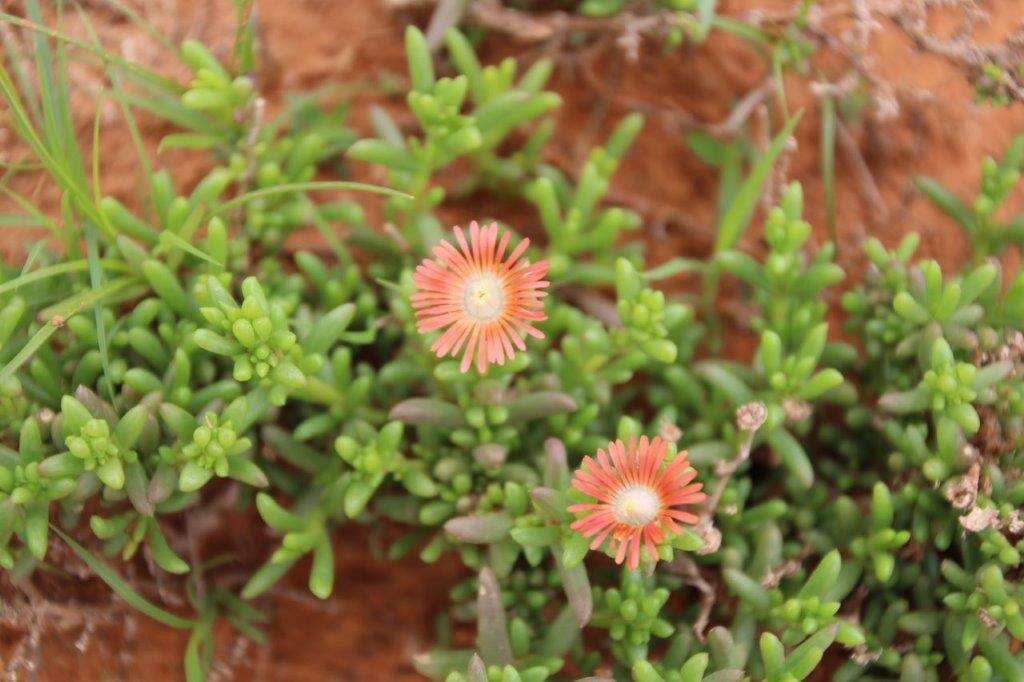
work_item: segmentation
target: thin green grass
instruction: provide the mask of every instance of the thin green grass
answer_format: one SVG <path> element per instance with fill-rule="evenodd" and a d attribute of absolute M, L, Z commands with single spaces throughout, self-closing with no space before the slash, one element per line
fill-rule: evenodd
<path fill-rule="evenodd" d="M 324 190 L 350 190 L 403 198 L 412 199 L 411 195 L 390 188 L 364 183 L 348 181 L 311 181 L 309 182 L 287 183 L 250 191 L 225 202 L 212 211 L 212 215 L 220 215 L 240 206 L 256 198 L 291 192 L 304 192 Z"/>
<path fill-rule="evenodd" d="M 55 525 L 51 525 L 51 529 L 67 544 L 84 563 L 116 593 L 135 609 L 161 623 L 177 629 L 193 629 L 197 622 L 176 615 L 157 606 L 140 595 L 114 571 Z"/>
<path fill-rule="evenodd" d="M 835 101 L 832 96 L 827 96 L 822 99 L 821 120 L 821 166 L 827 227 L 830 238 L 837 248 L 835 192 L 835 151 L 836 119 Z"/>
<path fill-rule="evenodd" d="M 159 86 L 167 91 L 180 93 L 184 91 L 183 87 L 170 79 L 163 77 L 137 64 L 125 59 L 87 42 L 67 35 L 33 21 L 18 17 L 9 13 L 0 11 L 0 20 L 17 27 L 24 28 L 56 40 L 81 49 L 99 58 L 105 63 L 110 64 L 122 69 L 126 73 L 143 81 Z"/>
<path fill-rule="evenodd" d="M 94 310 L 94 321 L 97 332 L 97 343 L 107 387 L 109 400 L 116 410 L 118 403 L 117 397 L 114 393 L 110 367 L 109 339 L 102 310 L 98 305 Z M 102 90 L 97 104 L 93 124 L 92 153 L 92 180 L 94 200 L 98 207 L 102 196 L 100 174 L 100 137 L 99 132 L 100 116 L 103 106 Z M 101 288 L 105 280 L 100 261 L 100 256 L 96 236 L 93 230 L 87 226 L 85 230 L 90 283 L 93 290 Z M 100 211 L 101 216 L 111 230 L 106 214 Z"/>
<path fill-rule="evenodd" d="M 66 261 L 21 274 L 20 276 L 9 281 L 0 283 L 0 296 L 5 296 L 22 287 L 54 277 L 81 272 L 87 272 L 89 268 L 89 261 L 85 259 Z M 108 271 L 124 273 L 128 271 L 127 266 L 119 261 L 100 260 L 100 267 Z"/>

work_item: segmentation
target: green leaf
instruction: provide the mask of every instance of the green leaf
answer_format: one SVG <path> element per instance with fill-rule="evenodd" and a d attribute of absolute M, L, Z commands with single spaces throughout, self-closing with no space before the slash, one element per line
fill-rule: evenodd
<path fill-rule="evenodd" d="M 438 399 L 428 398 L 411 398 L 397 404 L 390 410 L 388 418 L 412 425 L 428 425 L 452 429 L 461 427 L 466 424 L 462 410 L 456 406 Z"/>
<path fill-rule="evenodd" d="M 444 531 L 457 540 L 464 542 L 480 544 L 488 544 L 500 541 L 506 538 L 514 522 L 505 512 L 493 512 L 452 518 L 445 522 Z"/>
<path fill-rule="evenodd" d="M 306 526 L 305 520 L 285 509 L 279 504 L 267 493 L 261 492 L 256 494 L 256 504 L 259 514 L 268 525 L 279 532 L 302 531 Z"/>
<path fill-rule="evenodd" d="M 166 135 L 161 139 L 156 152 L 159 154 L 168 149 L 182 149 L 193 150 L 208 149 L 218 144 L 222 138 L 218 135 L 202 133 L 176 133 Z"/>
<path fill-rule="evenodd" d="M 784 428 L 779 427 L 770 432 L 767 439 L 770 446 L 780 458 L 782 463 L 794 477 L 798 484 L 808 490 L 814 483 L 814 471 L 805 451 L 798 441 Z"/>
<path fill-rule="evenodd" d="M 798 597 L 805 598 L 812 597 L 823 598 L 828 589 L 834 584 L 840 573 L 842 562 L 838 550 L 832 550 L 821 560 L 798 593 Z"/>
<path fill-rule="evenodd" d="M 225 264 L 218 261 L 205 252 L 195 246 L 175 233 L 165 230 L 159 234 L 159 242 L 170 252 L 171 249 L 179 249 L 188 253 L 199 259 L 218 267 L 223 268 Z"/>
<path fill-rule="evenodd" d="M 147 535 L 147 541 L 154 560 L 162 569 L 174 574 L 184 574 L 189 572 L 189 567 L 187 563 L 174 553 L 168 544 L 156 520 L 151 518 L 148 522 Z"/>
<path fill-rule="evenodd" d="M 123 293 L 134 282 L 129 278 L 123 278 L 109 282 L 104 286 L 71 296 L 57 304 L 45 309 L 39 314 L 41 318 L 48 320 L 21 348 L 15 356 L 0 369 L 0 385 L 2 385 L 30 359 L 35 353 L 63 324 L 65 320 L 73 314 L 92 307 L 107 299 Z"/>
<path fill-rule="evenodd" d="M 715 388 L 719 390 L 737 406 L 753 401 L 753 393 L 740 377 L 725 363 L 714 361 L 703 361 L 695 364 L 695 372 Z"/>
<path fill-rule="evenodd" d="M 743 601 L 747 603 L 759 612 L 766 612 L 770 606 L 771 602 L 768 591 L 756 581 L 739 570 L 726 567 L 723 571 L 723 578 L 731 590 Z"/>
<path fill-rule="evenodd" d="M 240 457 L 229 457 L 228 461 L 229 465 L 228 476 L 234 479 L 254 487 L 266 487 L 268 483 L 267 477 L 259 466 L 250 460 Z"/>
<path fill-rule="evenodd" d="M 119 459 L 111 458 L 96 469 L 97 477 L 107 486 L 115 490 L 120 490 L 124 485 L 125 478 L 123 465 Z"/>
<path fill-rule="evenodd" d="M 211 216 L 222 215 L 254 199 L 286 193 L 328 190 L 344 190 L 357 191 L 408 199 L 413 199 L 411 195 L 390 188 L 363 183 L 347 181 L 310 181 L 304 182 L 286 183 L 253 190 L 233 198 L 221 204 L 211 211 Z"/>
<path fill-rule="evenodd" d="M 479 573 L 478 584 L 477 607 L 478 628 L 477 637 L 477 649 L 484 661 L 489 665 L 505 665 L 512 662 L 512 653 L 508 635 L 507 621 L 504 607 L 502 603 L 500 587 L 491 568 L 485 568 Z"/>
<path fill-rule="evenodd" d="M 578 625 L 581 629 L 588 623 L 593 613 L 593 600 L 591 588 L 585 564 L 581 562 L 574 567 L 568 568 L 561 564 L 559 555 L 555 553 L 554 557 L 560 573 L 567 600 Z"/>
<path fill-rule="evenodd" d="M 784 671 L 798 680 L 805 678 L 816 668 L 827 648 L 831 645 L 835 638 L 836 628 L 832 626 L 813 634 L 793 650 L 787 658 Z"/>
<path fill-rule="evenodd" d="M 783 645 L 775 635 L 769 632 L 763 632 L 760 638 L 759 645 L 762 659 L 765 668 L 765 672 L 771 679 L 781 673 L 785 662 L 785 651 Z"/>
<path fill-rule="evenodd" d="M 837 243 L 836 226 L 835 189 L 835 139 L 837 123 L 834 98 L 829 94 L 822 99 L 821 120 L 822 129 L 821 134 L 821 170 L 824 194 L 824 200 L 828 233 L 833 244 Z"/>
<path fill-rule="evenodd" d="M 414 26 L 408 25 L 405 32 L 405 49 L 407 58 L 408 68 L 413 89 L 421 93 L 428 93 L 433 89 L 434 81 L 434 74 L 431 56 L 425 38 L 420 30 Z"/>
<path fill-rule="evenodd" d="M 938 209 L 956 221 L 968 234 L 973 234 L 977 228 L 972 211 L 957 197 L 937 182 L 926 176 L 919 176 L 914 180 L 918 190 L 934 203 Z"/>
<path fill-rule="evenodd" d="M 577 407 L 575 400 L 567 394 L 559 391 L 541 391 L 522 395 L 507 406 L 508 412 L 508 421 L 512 423 L 526 421 L 552 415 L 575 411 Z"/>
<path fill-rule="evenodd" d="M 308 584 L 310 591 L 320 599 L 326 599 L 332 594 L 335 575 L 333 549 L 328 535 L 324 532 L 314 548 L 312 567 L 310 572 Z"/>
<path fill-rule="evenodd" d="M 715 15 L 717 0 L 697 0 L 696 14 L 698 22 L 693 37 L 695 41 L 700 42 L 704 40 L 710 31 Z"/>
<path fill-rule="evenodd" d="M 179 488 L 184 492 L 192 492 L 202 488 L 212 477 L 214 473 L 210 470 L 205 468 L 194 462 L 187 462 L 181 470 L 179 481 Z"/>
<path fill-rule="evenodd" d="M 187 641 L 183 660 L 186 676 L 186 682 L 205 682 L 209 668 L 212 646 L 212 631 L 210 623 L 205 619 L 195 624 Z"/>
<path fill-rule="evenodd" d="M 247 600 L 257 597 L 271 587 L 292 567 L 299 557 L 295 556 L 282 561 L 268 561 L 251 576 L 241 592 L 241 598 Z"/>

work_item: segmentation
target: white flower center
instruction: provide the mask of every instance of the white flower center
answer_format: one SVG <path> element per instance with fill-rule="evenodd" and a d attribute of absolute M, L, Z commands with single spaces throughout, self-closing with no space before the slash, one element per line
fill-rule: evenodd
<path fill-rule="evenodd" d="M 640 485 L 632 485 L 620 491 L 614 498 L 612 502 L 612 509 L 614 517 L 621 523 L 636 527 L 645 526 L 656 518 L 661 508 L 661 500 L 658 494 L 648 486 Z"/>
<path fill-rule="evenodd" d="M 506 299 L 501 280 L 497 276 L 490 274 L 480 274 L 467 279 L 462 292 L 462 301 L 466 314 L 471 318 L 479 322 L 489 322 L 499 317 L 505 305 Z"/>

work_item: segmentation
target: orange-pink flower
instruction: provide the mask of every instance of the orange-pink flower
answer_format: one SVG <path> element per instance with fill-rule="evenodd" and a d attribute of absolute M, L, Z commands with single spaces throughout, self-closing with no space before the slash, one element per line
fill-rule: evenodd
<path fill-rule="evenodd" d="M 588 455 L 574 475 L 573 486 L 584 494 L 596 499 L 596 503 L 569 505 L 569 512 L 583 512 L 583 516 L 571 524 L 571 528 L 587 538 L 593 538 L 591 549 L 598 548 L 608 538 L 617 564 L 628 558 L 627 565 L 634 570 L 639 564 L 642 544 L 653 561 L 658 559 L 657 547 L 667 536 L 682 533 L 679 523 L 694 524 L 699 520 L 696 515 L 672 507 L 702 502 L 705 498 L 701 483 L 691 483 L 697 472 L 689 465 L 686 451 L 680 452 L 666 467 L 667 444 L 659 436 L 649 441 L 645 435 L 638 440 L 631 437 L 628 446 L 619 440 L 608 444 L 608 453 L 599 449 L 595 460 Z"/>
<path fill-rule="evenodd" d="M 532 264 L 522 256 L 530 242 L 525 238 L 505 257 L 511 234 L 507 231 L 500 235 L 496 222 L 482 227 L 471 222 L 468 243 L 461 227 L 453 228 L 458 248 L 444 240 L 432 250 L 436 259 L 424 259 L 412 275 L 416 291 L 411 298 L 421 333 L 445 329 L 430 349 L 439 356 L 456 355 L 464 348 L 460 369 L 465 373 L 474 362 L 479 373 L 484 373 L 491 362 L 501 365 L 514 356 L 516 348 L 525 350 L 524 335 L 543 338 L 543 333 L 531 324 L 546 319 L 542 300 L 549 282 L 543 279 L 548 270 L 547 260 Z"/>

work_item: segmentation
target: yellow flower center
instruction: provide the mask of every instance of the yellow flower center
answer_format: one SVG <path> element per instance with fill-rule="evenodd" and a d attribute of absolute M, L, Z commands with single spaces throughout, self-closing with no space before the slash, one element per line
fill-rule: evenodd
<path fill-rule="evenodd" d="M 480 274 L 467 279 L 462 294 L 462 301 L 466 314 L 475 321 L 482 322 L 490 322 L 499 317 L 504 308 L 506 299 L 501 280 L 497 276 L 490 274 Z"/>
<path fill-rule="evenodd" d="M 614 498 L 612 502 L 612 512 L 617 521 L 635 527 L 641 527 L 647 525 L 656 518 L 662 506 L 660 496 L 650 487 L 642 485 L 631 485 L 620 491 Z"/>

